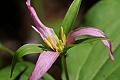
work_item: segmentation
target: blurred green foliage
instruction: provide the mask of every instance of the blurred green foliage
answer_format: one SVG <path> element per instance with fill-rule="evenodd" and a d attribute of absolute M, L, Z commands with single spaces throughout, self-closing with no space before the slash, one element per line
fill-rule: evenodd
<path fill-rule="evenodd" d="M 34 64 L 30 63 L 31 62 L 27 62 L 23 61 L 25 62 L 19 62 L 16 66 L 14 71 L 13 74 L 12 78 L 10 78 L 10 72 L 11 66 L 9 66 L 1 70 L 0 71 L 0 79 L 3 80 L 27 80 L 31 73 L 34 67 Z M 55 80 L 47 73 L 43 76 L 45 77 L 43 77 L 39 80 L 44 80 L 48 79 L 51 80 Z"/>
<path fill-rule="evenodd" d="M 75 47 L 68 51 L 69 55 L 68 59 L 67 57 L 68 71 L 70 79 L 71 80 L 119 80 L 120 78 L 120 63 L 119 65 L 120 59 L 119 60 L 120 52 L 120 36 L 117 34 L 119 34 L 120 22 L 120 9 L 119 11 L 120 5 L 119 6 L 120 0 L 101 0 L 90 9 L 85 16 L 83 23 L 83 26 L 90 26 L 98 28 L 104 31 L 108 37 L 112 40 L 113 48 L 115 59 L 114 61 L 111 60 L 108 55 L 109 55 L 109 52 L 107 48 L 102 43 L 98 41 L 90 44 L 83 44 Z M 64 80 L 64 77 L 63 78 Z"/>

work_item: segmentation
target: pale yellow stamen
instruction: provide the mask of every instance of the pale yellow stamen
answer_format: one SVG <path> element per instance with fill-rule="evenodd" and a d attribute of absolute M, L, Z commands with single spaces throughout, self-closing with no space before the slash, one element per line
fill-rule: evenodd
<path fill-rule="evenodd" d="M 61 38 L 62 38 L 64 34 L 63 29 L 63 27 L 61 27 L 60 30 Z"/>
<path fill-rule="evenodd" d="M 63 50 L 63 44 L 61 40 L 60 39 L 58 44 L 57 42 L 57 47 L 59 48 L 58 51 L 62 52 Z"/>
<path fill-rule="evenodd" d="M 48 39 L 54 48 L 58 51 L 59 48 L 57 47 L 54 41 L 51 36 L 48 36 Z"/>
<path fill-rule="evenodd" d="M 44 40 L 44 41 L 49 47 L 58 52 L 62 52 L 66 44 L 66 37 L 63 31 L 63 27 L 61 27 L 60 30 L 61 40 L 59 40 L 57 36 L 53 34 L 54 35 L 48 35 L 47 38 L 42 39 Z"/>
<path fill-rule="evenodd" d="M 65 46 L 66 42 L 66 37 L 63 30 L 63 27 L 61 27 L 60 30 L 61 37 L 64 44 Z"/>
<path fill-rule="evenodd" d="M 65 34 L 64 34 L 62 39 L 65 46 L 66 42 L 66 38 Z"/>
<path fill-rule="evenodd" d="M 59 43 L 59 40 L 57 36 L 55 36 L 56 43 Z"/>
<path fill-rule="evenodd" d="M 57 50 L 55 51 L 59 51 L 59 48 L 55 45 L 54 48 Z"/>
<path fill-rule="evenodd" d="M 63 44 L 61 40 L 59 40 L 60 47 L 61 46 L 63 46 Z"/>
<path fill-rule="evenodd" d="M 46 44 L 51 48 L 53 49 L 52 44 L 45 38 L 43 39 Z"/>
<path fill-rule="evenodd" d="M 55 45 L 55 43 L 51 36 L 48 36 L 48 39 L 52 45 Z"/>

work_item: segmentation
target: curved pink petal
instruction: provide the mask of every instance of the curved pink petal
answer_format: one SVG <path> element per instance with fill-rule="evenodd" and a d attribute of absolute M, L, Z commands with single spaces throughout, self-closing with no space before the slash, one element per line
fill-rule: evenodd
<path fill-rule="evenodd" d="M 82 27 L 84 28 L 79 28 L 69 33 L 67 37 L 67 44 L 71 44 L 74 43 L 74 42 L 76 38 L 76 37 L 84 35 L 87 35 L 99 37 L 106 37 L 107 39 L 107 36 L 100 30 L 96 28 L 88 27 Z M 102 40 L 103 43 L 109 48 L 110 52 L 110 56 L 113 61 L 114 59 L 114 57 L 112 51 L 112 46 L 110 41 L 108 40 Z"/>
<path fill-rule="evenodd" d="M 28 80 L 39 80 L 49 69 L 58 57 L 60 53 L 61 52 L 55 52 L 47 51 L 43 51 L 40 55 L 36 63 L 35 67 Z"/>
<path fill-rule="evenodd" d="M 30 4 L 30 0 L 27 0 L 26 3 L 26 4 L 28 8 L 33 21 L 35 25 L 35 26 L 36 27 L 32 26 L 35 30 L 36 31 L 40 34 L 42 38 L 47 38 L 48 35 L 52 35 L 55 34 L 52 28 L 49 28 L 42 24 L 42 23 L 39 19 L 37 15 L 35 10 L 34 9 Z"/>

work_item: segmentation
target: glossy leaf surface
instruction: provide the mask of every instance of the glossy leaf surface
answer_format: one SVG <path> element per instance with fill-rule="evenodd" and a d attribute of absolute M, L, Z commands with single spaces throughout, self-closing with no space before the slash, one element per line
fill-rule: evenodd
<path fill-rule="evenodd" d="M 93 43 L 87 44 L 82 44 L 78 46 L 71 48 L 68 52 L 69 55 L 68 55 L 67 59 L 68 71 L 70 79 L 71 80 L 119 80 L 120 78 L 119 73 L 120 75 L 120 63 L 119 65 L 120 59 L 119 60 L 120 56 L 120 36 L 117 34 L 119 34 L 120 22 L 120 9 L 119 11 L 120 5 L 119 6 L 120 0 L 101 0 L 90 9 L 85 16 L 84 21 L 84 26 L 88 26 L 95 27 L 100 29 L 107 35 L 110 40 L 112 40 L 114 56 L 115 56 L 115 60 L 113 62 L 110 58 L 109 55 L 109 51 L 107 47 L 105 46 L 99 41 Z M 64 75 L 63 78 L 64 79 L 65 79 Z"/>

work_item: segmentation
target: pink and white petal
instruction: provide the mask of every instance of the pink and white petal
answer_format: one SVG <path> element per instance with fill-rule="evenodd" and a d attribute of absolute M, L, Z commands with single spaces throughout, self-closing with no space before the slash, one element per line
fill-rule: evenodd
<path fill-rule="evenodd" d="M 75 30 L 70 32 L 67 37 L 67 44 L 71 44 L 74 43 L 75 40 L 78 36 L 87 35 L 99 37 L 106 37 L 107 39 L 107 36 L 100 30 L 96 28 L 88 27 L 82 27 L 84 28 L 79 28 Z M 112 46 L 110 41 L 108 40 L 102 40 L 103 43 L 109 48 L 110 52 L 110 56 L 113 61 L 114 59 L 114 57 L 112 51 Z"/>
<path fill-rule="evenodd" d="M 36 63 L 35 67 L 28 80 L 38 80 L 46 73 L 56 60 L 60 54 L 60 52 L 44 51 L 40 54 L 40 55 Z"/>
<path fill-rule="evenodd" d="M 38 31 L 37 32 L 41 35 L 42 38 L 47 38 L 48 35 L 53 35 L 54 34 L 54 30 L 51 28 L 46 27 L 43 23 L 42 25 L 42 23 L 38 17 L 35 10 L 34 9 L 30 4 L 30 0 L 27 0 L 26 3 L 26 4 L 28 8 L 33 21 L 35 25 L 34 29 Z"/>

